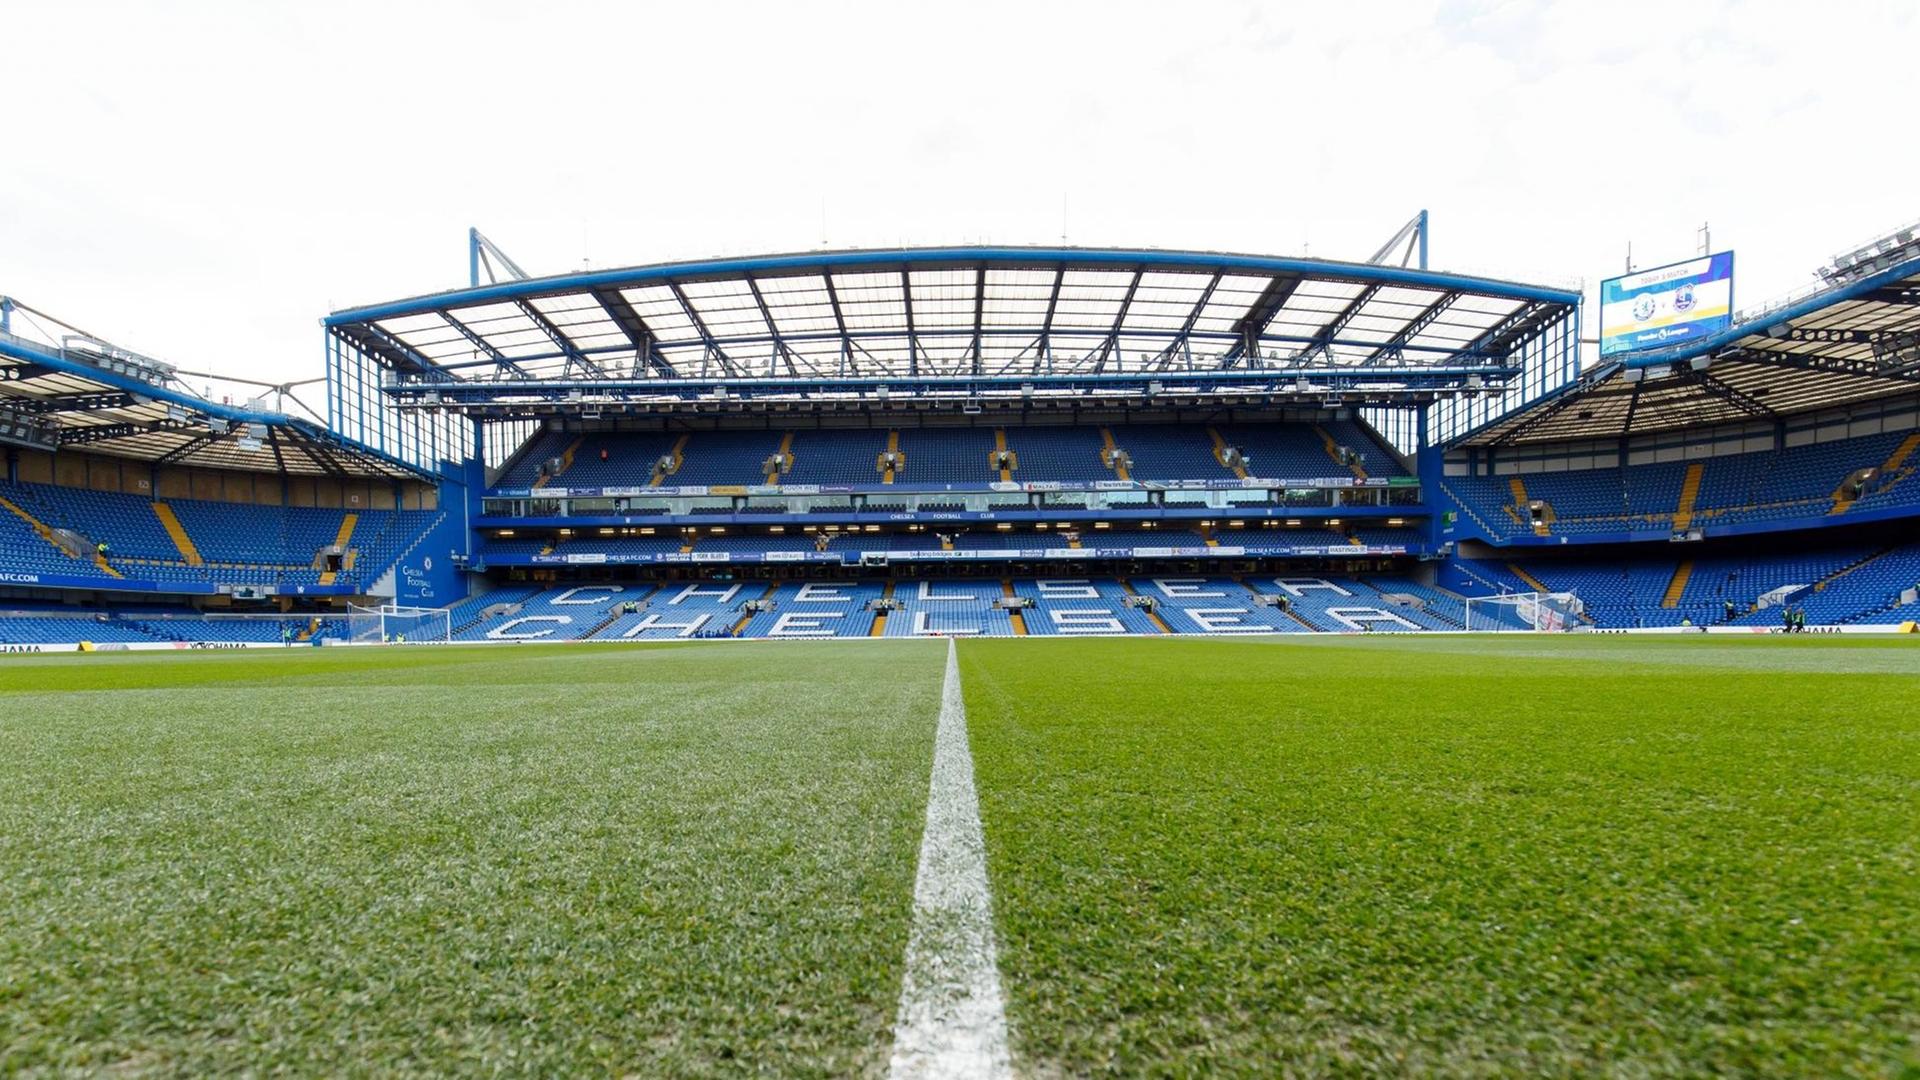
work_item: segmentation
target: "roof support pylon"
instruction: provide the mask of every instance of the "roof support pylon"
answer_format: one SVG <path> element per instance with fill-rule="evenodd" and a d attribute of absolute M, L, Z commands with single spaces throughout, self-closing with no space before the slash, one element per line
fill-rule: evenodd
<path fill-rule="evenodd" d="M 1420 270 L 1428 270 L 1429 256 L 1429 212 L 1423 208 L 1410 219 L 1366 261 L 1375 265 L 1388 265 L 1397 256 L 1399 266 L 1404 268 L 1411 265 Z"/>
<path fill-rule="evenodd" d="M 483 268 L 487 275 L 486 284 L 493 284 L 505 280 L 511 281 L 526 280 L 531 277 L 496 245 L 475 227 L 469 227 L 469 256 L 470 286 L 476 288 L 482 285 L 481 275 Z"/>

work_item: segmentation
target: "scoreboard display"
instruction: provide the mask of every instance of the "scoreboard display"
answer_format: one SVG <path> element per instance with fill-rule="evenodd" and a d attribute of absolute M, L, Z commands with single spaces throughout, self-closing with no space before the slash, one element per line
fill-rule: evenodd
<path fill-rule="evenodd" d="M 1641 350 L 1674 346 L 1705 338 L 1729 326 L 1732 320 L 1733 253 L 1728 251 L 1606 280 L 1600 284 L 1600 352 L 1603 357 Z"/>

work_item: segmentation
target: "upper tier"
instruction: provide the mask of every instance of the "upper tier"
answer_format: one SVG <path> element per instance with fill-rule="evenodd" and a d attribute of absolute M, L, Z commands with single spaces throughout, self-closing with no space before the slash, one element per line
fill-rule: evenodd
<path fill-rule="evenodd" d="M 548 428 L 535 435 L 494 482 L 496 494 L 551 486 L 574 490 L 612 487 L 762 485 L 904 486 L 983 489 L 996 483 L 1206 480 L 1253 476 L 1266 478 L 1387 477 L 1408 475 L 1397 458 L 1362 425 L 1347 419 L 1316 423 L 1035 426 L 951 428 L 887 428 L 663 432 L 570 432 Z M 1240 452 L 1238 467 L 1226 464 L 1229 447 Z M 660 469 L 663 458 L 676 465 Z"/>
<path fill-rule="evenodd" d="M 437 511 L 292 507 L 182 499 L 153 500 L 144 496 L 54 485 L 0 483 L 0 571 L 8 575 L 0 584 L 64 586 L 207 594 L 226 586 L 244 586 L 285 593 L 361 593 L 395 563 L 440 515 Z M 321 569 L 315 557 L 337 543 L 342 549 L 338 569 Z"/>
<path fill-rule="evenodd" d="M 1619 467 L 1445 477 L 1442 487 L 1478 529 L 1497 542 L 1560 543 L 1562 538 L 1601 539 L 1660 538 L 1697 529 L 1743 531 L 1851 522 L 1920 509 L 1920 483 L 1911 479 L 1920 465 L 1920 432 L 1892 432 L 1757 452 Z"/>

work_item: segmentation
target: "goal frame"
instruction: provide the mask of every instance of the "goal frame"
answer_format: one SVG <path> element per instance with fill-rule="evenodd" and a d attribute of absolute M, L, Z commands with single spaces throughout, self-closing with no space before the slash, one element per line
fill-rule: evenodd
<path fill-rule="evenodd" d="M 395 638 L 403 638 L 406 644 L 432 643 L 441 644 L 451 643 L 452 614 L 450 608 L 387 604 L 371 607 L 348 604 L 348 643 L 378 645 L 403 643 Z"/>
<path fill-rule="evenodd" d="M 1575 629 L 1584 610 L 1584 605 L 1575 593 L 1534 591 L 1465 598 L 1465 631 L 1498 633 L 1565 632 Z M 1504 621 L 1491 612 L 1506 611 L 1510 619 Z M 1476 626 L 1475 616 L 1482 612 L 1483 625 Z"/>

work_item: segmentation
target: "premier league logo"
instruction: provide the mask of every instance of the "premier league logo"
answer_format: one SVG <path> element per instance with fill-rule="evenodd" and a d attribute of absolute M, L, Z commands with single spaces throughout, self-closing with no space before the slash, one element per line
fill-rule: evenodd
<path fill-rule="evenodd" d="M 1656 301 L 1651 294 L 1638 297 L 1634 302 L 1631 311 L 1636 322 L 1645 322 L 1652 318 L 1656 309 Z"/>
<path fill-rule="evenodd" d="M 1692 309 L 1696 303 L 1696 297 L 1693 284 L 1687 283 L 1680 286 L 1675 290 L 1673 302 L 1676 312 L 1685 313 Z"/>

